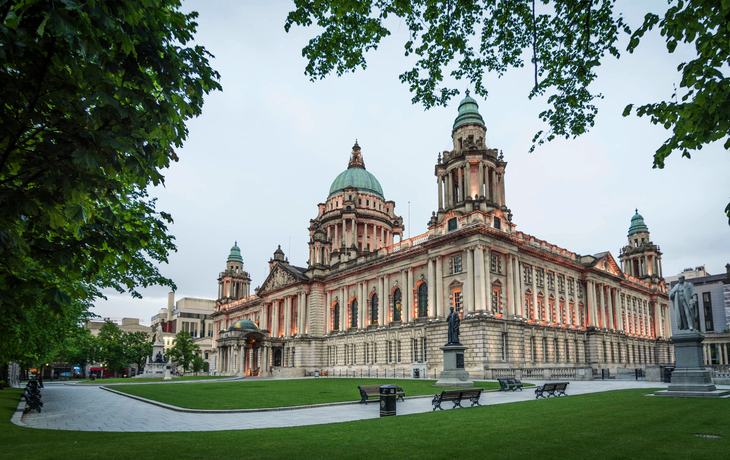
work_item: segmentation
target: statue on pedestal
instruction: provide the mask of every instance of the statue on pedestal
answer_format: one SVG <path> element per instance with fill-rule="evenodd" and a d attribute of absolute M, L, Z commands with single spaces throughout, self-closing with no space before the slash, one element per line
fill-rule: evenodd
<path fill-rule="evenodd" d="M 679 283 L 674 286 L 669 292 L 669 296 L 673 303 L 677 320 L 677 326 L 679 330 L 700 331 L 698 322 L 699 318 L 697 305 L 698 297 L 695 289 L 693 285 L 685 281 L 685 277 L 681 274 L 678 279 Z"/>
<path fill-rule="evenodd" d="M 458 313 L 454 312 L 454 307 L 451 307 L 449 315 L 447 316 L 448 330 L 448 338 L 447 345 L 452 344 L 460 344 L 459 339 L 460 319 Z"/>

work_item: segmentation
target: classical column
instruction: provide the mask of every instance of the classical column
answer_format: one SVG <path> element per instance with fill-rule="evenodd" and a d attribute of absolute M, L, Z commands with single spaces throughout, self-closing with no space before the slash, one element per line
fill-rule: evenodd
<path fill-rule="evenodd" d="M 458 177 L 458 186 L 459 190 L 458 197 L 458 201 L 456 202 L 460 202 L 464 201 L 463 175 L 462 174 L 463 167 L 458 167 L 456 170 Z"/>
<path fill-rule="evenodd" d="M 245 376 L 245 369 L 244 365 L 245 361 L 245 345 L 239 345 L 239 357 L 238 355 L 239 361 L 238 366 L 237 373 L 241 374 L 242 372 Z"/>
<path fill-rule="evenodd" d="M 483 162 L 479 161 L 478 167 L 479 181 L 479 191 L 478 193 L 479 197 L 485 196 L 484 195 L 484 173 Z"/>
<path fill-rule="evenodd" d="M 275 299 L 272 303 L 272 323 L 271 327 L 272 337 L 280 337 L 279 324 L 279 301 Z"/>
<path fill-rule="evenodd" d="M 430 258 L 427 261 L 427 277 L 428 283 L 427 287 L 428 291 L 428 317 L 435 317 L 435 279 L 434 260 Z"/>
<path fill-rule="evenodd" d="M 303 335 L 307 332 L 308 320 L 307 296 L 306 292 L 302 292 L 299 297 L 297 304 L 297 314 L 299 321 L 300 326 L 297 331 L 299 335 Z"/>
<path fill-rule="evenodd" d="M 387 302 L 387 295 L 385 294 L 384 277 L 380 276 L 378 279 L 378 320 L 377 324 L 380 326 L 384 325 L 384 303 Z"/>
<path fill-rule="evenodd" d="M 516 315 L 523 318 L 527 316 L 527 312 L 524 311 L 524 293 L 526 292 L 524 282 L 523 268 L 521 263 L 518 258 L 517 263 L 517 275 L 520 289 L 518 301 L 518 308 L 516 308 Z"/>
<path fill-rule="evenodd" d="M 408 307 L 407 316 L 409 323 L 413 318 L 413 299 L 414 295 L 413 291 L 414 285 L 413 276 L 413 272 L 412 268 L 408 268 L 407 271 L 408 278 L 407 293 L 406 292 L 407 298 L 407 303 Z"/>
<path fill-rule="evenodd" d="M 464 301 L 463 305 L 464 313 L 470 313 L 475 310 L 474 301 L 473 276 L 474 278 L 473 259 L 472 248 L 466 248 L 466 276 Z"/>
<path fill-rule="evenodd" d="M 464 168 L 465 184 L 465 191 L 464 195 L 465 199 L 466 197 L 473 198 L 473 195 L 471 195 L 471 191 L 470 170 L 470 164 L 468 160 L 465 164 Z"/>
<path fill-rule="evenodd" d="M 347 326 L 346 322 L 347 320 L 347 309 L 349 300 L 346 296 L 347 291 L 347 287 L 345 284 L 340 290 L 339 314 L 340 318 L 340 331 L 347 331 Z"/>
<path fill-rule="evenodd" d="M 445 176 L 446 194 L 446 207 L 449 208 L 453 206 L 453 201 L 452 194 L 453 196 L 452 172 L 448 171 Z"/>
<path fill-rule="evenodd" d="M 475 310 L 483 312 L 487 310 L 487 306 L 485 303 L 485 277 L 487 276 L 484 272 L 484 248 L 478 245 L 475 250 L 474 270 L 475 302 Z"/>
<path fill-rule="evenodd" d="M 291 296 L 287 296 L 284 301 L 285 306 L 284 321 L 284 336 L 291 336 L 292 334 L 291 328 L 292 318 L 292 300 Z"/>
<path fill-rule="evenodd" d="M 326 291 L 326 303 L 324 311 L 325 334 L 328 334 L 332 329 L 332 320 L 331 316 L 332 296 L 331 291 Z"/>
<path fill-rule="evenodd" d="M 506 304 L 504 308 L 503 318 L 510 318 L 513 316 L 514 304 L 514 292 L 513 283 L 512 276 L 513 278 L 512 255 L 508 253 L 505 258 L 505 270 L 506 280 L 504 288 L 505 291 L 502 299 L 506 299 Z"/>
<path fill-rule="evenodd" d="M 382 315 L 382 325 L 385 325 L 389 323 L 390 313 L 390 286 L 389 275 L 385 274 L 383 278 L 383 287 L 381 303 L 382 307 L 381 309 Z"/>
<path fill-rule="evenodd" d="M 359 283 L 358 296 L 358 327 L 361 329 L 365 328 L 366 324 L 367 312 L 367 300 L 365 282 Z"/>
<path fill-rule="evenodd" d="M 505 189 L 504 172 L 500 175 L 500 181 L 499 179 L 500 185 L 500 206 L 502 206 L 506 205 Z"/>
<path fill-rule="evenodd" d="M 496 204 L 498 201 L 496 186 L 496 178 L 495 169 L 493 168 L 489 168 L 489 173 L 490 179 L 489 177 L 490 187 L 490 193 L 491 201 Z"/>
<path fill-rule="evenodd" d="M 609 294 L 609 321 L 610 329 L 614 331 L 617 329 L 615 323 L 615 288 L 609 287 L 608 296 Z"/>
<path fill-rule="evenodd" d="M 435 260 L 436 268 L 436 287 L 436 314 L 440 317 L 444 317 L 443 286 L 443 260 L 442 256 L 437 256 Z"/>
<path fill-rule="evenodd" d="M 437 178 L 438 190 L 438 210 L 442 210 L 443 208 L 443 197 L 442 195 L 443 189 L 442 185 L 443 177 L 439 175 Z"/>

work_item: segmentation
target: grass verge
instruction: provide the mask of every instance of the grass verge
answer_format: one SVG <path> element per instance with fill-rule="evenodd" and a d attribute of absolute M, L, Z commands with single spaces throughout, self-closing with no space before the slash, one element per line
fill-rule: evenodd
<path fill-rule="evenodd" d="M 88 379 L 84 379 L 81 384 L 91 384 L 95 385 L 106 384 L 127 383 L 125 384 L 136 383 L 163 382 L 164 378 L 110 378 L 106 379 L 97 379 L 93 381 Z M 183 376 L 181 377 L 173 377 L 171 381 L 173 382 L 178 381 L 204 380 L 231 378 L 227 376 Z"/>
<path fill-rule="evenodd" d="M 83 458 L 125 459 L 143 454 L 157 460 L 269 458 L 295 458 L 299 460 L 321 458 L 407 458 L 430 459 L 461 458 L 610 459 L 637 458 L 646 459 L 691 458 L 696 460 L 725 458 L 730 447 L 730 427 L 727 423 L 730 400 L 679 399 L 642 396 L 650 390 L 628 390 L 412 415 L 336 424 L 290 428 L 238 431 L 167 433 L 104 433 L 37 430 L 18 427 L 8 422 L 20 398 L 20 389 L 0 391 L 0 442 L 4 458 L 37 460 Z M 721 435 L 724 439 L 709 439 L 692 436 L 697 433 Z"/>
<path fill-rule="evenodd" d="M 436 380 L 404 380 L 340 378 L 320 379 L 274 380 L 248 380 L 233 382 L 223 382 L 212 385 L 201 384 L 171 385 L 144 385 L 114 386 L 115 390 L 176 406 L 194 409 L 248 409 L 296 406 L 360 400 L 358 385 L 394 384 L 403 388 L 406 396 L 429 395 L 439 393 L 444 389 L 434 387 Z M 498 382 L 475 382 L 475 386 L 486 390 L 499 388 Z"/>

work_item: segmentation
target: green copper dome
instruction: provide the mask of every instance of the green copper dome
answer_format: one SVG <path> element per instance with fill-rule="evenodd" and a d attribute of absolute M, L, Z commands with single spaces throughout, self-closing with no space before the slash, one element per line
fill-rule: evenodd
<path fill-rule="evenodd" d="M 257 325 L 252 321 L 248 319 L 241 319 L 233 323 L 229 329 L 229 330 L 236 329 L 253 330 L 257 330 L 259 329 Z"/>
<path fill-rule="evenodd" d="M 330 188 L 329 197 L 337 193 L 342 192 L 345 187 L 351 186 L 356 188 L 361 191 L 370 192 L 384 198 L 382 189 L 378 180 L 370 173 L 363 169 L 348 169 L 337 176 Z"/>
<path fill-rule="evenodd" d="M 227 261 L 230 262 L 234 261 L 243 263 L 243 260 L 241 254 L 240 249 L 237 245 L 237 242 L 235 242 L 233 247 L 232 247 L 229 255 Z"/>
<path fill-rule="evenodd" d="M 349 186 L 354 187 L 361 191 L 373 193 L 384 199 L 383 191 L 379 182 L 373 175 L 366 170 L 357 141 L 353 147 L 352 155 L 348 165 L 348 169 L 338 175 L 331 185 L 328 198 L 342 191 Z"/>
<path fill-rule="evenodd" d="M 466 92 L 466 97 L 460 102 L 458 111 L 460 112 L 454 123 L 453 128 L 454 129 L 464 124 L 471 123 L 478 123 L 484 126 L 484 121 L 478 110 L 478 105 L 476 101 L 469 96 L 469 89 Z"/>
<path fill-rule="evenodd" d="M 631 235 L 637 233 L 644 232 L 648 232 L 648 228 L 645 223 L 643 217 L 639 214 L 637 208 L 636 214 L 632 217 L 628 235 Z"/>

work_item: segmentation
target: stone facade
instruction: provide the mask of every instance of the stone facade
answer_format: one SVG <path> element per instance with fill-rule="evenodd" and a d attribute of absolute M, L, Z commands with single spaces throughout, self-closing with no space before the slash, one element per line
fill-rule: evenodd
<path fill-rule="evenodd" d="M 506 162 L 502 153 L 485 145 L 486 130 L 475 100 L 467 96 L 460 105 L 452 133 L 455 148 L 440 155 L 434 168 L 437 179 L 437 210 L 431 215 L 428 232 L 403 241 L 403 219 L 395 215 L 395 202 L 385 200 L 379 183 L 365 169 L 361 148 L 355 143 L 347 171 L 336 178 L 325 204 L 319 204 L 317 217 L 310 221 L 310 259 L 306 267 L 291 266 L 280 248 L 273 254 L 268 277 L 252 296 L 232 296 L 223 284 L 214 315 L 218 373 L 278 376 L 325 371 L 339 375 L 437 377 L 443 368 L 443 354 L 439 348 L 447 342 L 446 316 L 451 306 L 461 314 L 461 343 L 467 346 L 464 366 L 473 379 L 513 376 L 528 378 L 590 379 L 599 370 L 617 371 L 672 363 L 671 322 L 667 290 L 661 278 L 661 252 L 650 242 L 647 226 L 633 218 L 628 244 L 621 252 L 621 262 L 636 270 L 627 274 L 609 252 L 582 256 L 517 230 L 505 197 Z M 238 319 L 250 319 L 253 329 L 232 328 Z M 243 279 L 242 293 L 248 293 L 248 274 Z"/>

